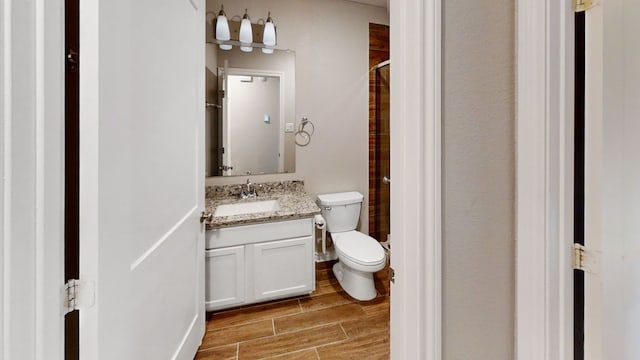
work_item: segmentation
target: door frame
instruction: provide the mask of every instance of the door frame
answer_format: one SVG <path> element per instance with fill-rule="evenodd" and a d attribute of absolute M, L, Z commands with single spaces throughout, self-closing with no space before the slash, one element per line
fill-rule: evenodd
<path fill-rule="evenodd" d="M 517 29 L 517 178 L 516 323 L 515 358 L 519 360 L 560 359 L 573 360 L 573 273 L 571 259 L 573 238 L 574 124 L 574 14 L 571 1 L 541 0 L 517 0 Z"/>
<path fill-rule="evenodd" d="M 64 53 L 64 0 L 46 0 L 22 1 L 0 0 L 0 55 L 0 179 L 0 198 L 2 202 L 0 210 L 0 311 L 3 325 L 0 330 L 0 359 L 64 359 L 64 318 L 62 293 L 64 281 L 64 79 L 65 72 Z"/>
<path fill-rule="evenodd" d="M 391 264 L 395 271 L 395 281 L 391 285 L 391 358 L 437 360 L 441 359 L 441 301 L 442 297 L 441 242 L 441 0 L 389 1 L 390 7 L 391 103 L 391 224 L 392 241 Z"/>

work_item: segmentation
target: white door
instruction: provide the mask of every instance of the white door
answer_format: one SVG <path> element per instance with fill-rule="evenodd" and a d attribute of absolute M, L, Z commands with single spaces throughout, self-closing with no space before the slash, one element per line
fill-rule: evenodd
<path fill-rule="evenodd" d="M 204 204 L 204 39 L 205 0 L 81 0 L 80 92 L 81 152 L 80 177 L 80 258 L 81 278 L 95 283 L 95 305 L 80 312 L 80 358 L 85 359 L 193 359 L 204 333 L 204 230 L 198 220 Z"/>
<path fill-rule="evenodd" d="M 599 275 L 586 274 L 585 279 L 585 359 L 612 359 L 623 360 L 640 359 L 640 258 L 640 141 L 640 41 L 636 38 L 640 32 L 640 3 L 636 0 L 601 0 L 599 6 L 588 11 L 586 17 L 587 74 L 586 91 L 587 106 L 586 110 L 585 241 L 587 247 L 601 251 L 602 261 Z"/>

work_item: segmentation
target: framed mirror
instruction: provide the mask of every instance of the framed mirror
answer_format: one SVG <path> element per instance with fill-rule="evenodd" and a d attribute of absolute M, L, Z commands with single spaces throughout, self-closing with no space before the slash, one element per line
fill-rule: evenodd
<path fill-rule="evenodd" d="M 216 43 L 207 43 L 206 66 L 206 157 L 206 176 L 231 176 L 295 172 L 295 146 L 293 133 L 295 121 L 295 53 L 290 50 L 275 49 L 272 54 L 265 54 L 258 47 L 249 52 L 241 51 L 236 45 L 230 50 L 222 50 Z"/>

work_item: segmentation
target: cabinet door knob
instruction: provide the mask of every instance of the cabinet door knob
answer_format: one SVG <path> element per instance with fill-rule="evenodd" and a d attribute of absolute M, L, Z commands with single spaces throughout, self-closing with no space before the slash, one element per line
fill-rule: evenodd
<path fill-rule="evenodd" d="M 389 184 L 391 183 L 391 179 L 386 176 L 384 176 L 382 180 L 384 184 Z"/>
<path fill-rule="evenodd" d="M 214 215 L 210 212 L 206 212 L 204 210 L 201 214 L 200 219 L 200 223 L 204 223 L 206 221 L 211 221 L 213 216 Z"/>

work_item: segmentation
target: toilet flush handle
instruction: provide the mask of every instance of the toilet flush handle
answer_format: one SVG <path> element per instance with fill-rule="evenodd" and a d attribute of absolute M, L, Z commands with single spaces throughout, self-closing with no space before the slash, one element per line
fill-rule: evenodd
<path fill-rule="evenodd" d="M 330 211 L 333 209 L 330 207 L 324 207 L 324 210 L 326 211 Z"/>

